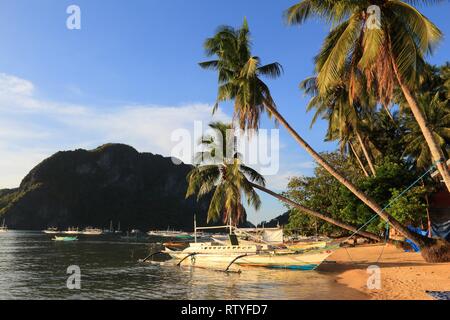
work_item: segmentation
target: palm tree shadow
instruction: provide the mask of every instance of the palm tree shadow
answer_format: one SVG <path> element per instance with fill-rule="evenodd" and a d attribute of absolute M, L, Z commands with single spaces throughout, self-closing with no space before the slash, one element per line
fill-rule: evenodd
<path fill-rule="evenodd" d="M 377 266 L 381 268 L 412 267 L 423 266 L 426 264 L 419 262 L 382 262 L 384 261 L 378 262 L 375 261 L 371 262 L 363 262 L 359 261 L 351 262 L 339 262 L 329 261 L 324 263 L 317 268 L 317 271 L 321 273 L 341 273 L 346 271 L 355 270 L 366 270 L 370 266 Z M 434 264 L 427 263 L 426 266 L 440 265 L 438 264 Z"/>

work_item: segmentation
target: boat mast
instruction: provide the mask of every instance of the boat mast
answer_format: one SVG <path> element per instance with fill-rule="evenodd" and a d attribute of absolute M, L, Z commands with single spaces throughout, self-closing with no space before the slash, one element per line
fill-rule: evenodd
<path fill-rule="evenodd" d="M 197 242 L 197 230 L 196 217 L 196 213 L 194 213 L 194 240 L 196 244 Z"/>

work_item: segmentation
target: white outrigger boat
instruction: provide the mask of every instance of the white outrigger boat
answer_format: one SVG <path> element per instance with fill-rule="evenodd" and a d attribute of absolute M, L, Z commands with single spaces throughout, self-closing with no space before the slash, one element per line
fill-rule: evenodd
<path fill-rule="evenodd" d="M 58 231 L 58 229 L 54 227 L 51 227 L 45 230 L 42 231 L 46 234 L 59 234 L 62 232 Z"/>
<path fill-rule="evenodd" d="M 62 234 L 75 235 L 79 235 L 83 233 L 79 230 L 78 226 L 77 228 L 71 228 L 69 227 L 67 231 L 62 232 Z"/>
<path fill-rule="evenodd" d="M 329 248 L 321 245 L 317 247 L 313 246 L 300 250 L 293 251 L 287 248 L 280 248 L 280 246 L 273 246 L 267 243 L 260 243 L 249 241 L 244 241 L 240 244 L 237 237 L 233 232 L 233 230 L 238 233 L 243 231 L 229 225 L 224 227 L 217 227 L 195 228 L 195 232 L 198 230 L 230 228 L 229 243 L 224 242 L 218 243 L 207 242 L 203 243 L 199 242 L 189 243 L 188 247 L 180 251 L 166 247 L 163 252 L 171 256 L 176 261 L 177 265 L 192 266 L 196 267 L 220 269 L 224 271 L 230 271 L 240 267 L 259 267 L 283 269 L 308 270 L 314 270 L 334 252 Z"/>
<path fill-rule="evenodd" d="M 103 234 L 103 230 L 101 229 L 89 227 L 88 227 L 81 233 L 84 235 L 101 235 Z"/>
<path fill-rule="evenodd" d="M 177 251 L 166 248 L 163 252 L 169 254 L 172 258 L 177 260 L 177 264 L 189 266 L 208 268 L 226 267 L 223 271 L 228 271 L 237 267 L 259 267 L 285 269 L 308 270 L 314 270 L 327 258 L 332 254 L 332 251 L 327 249 L 306 251 L 302 253 L 298 252 L 263 249 L 263 246 L 257 245 L 239 245 L 235 246 L 215 245 L 211 243 L 190 243 L 189 247 L 181 251 Z"/>

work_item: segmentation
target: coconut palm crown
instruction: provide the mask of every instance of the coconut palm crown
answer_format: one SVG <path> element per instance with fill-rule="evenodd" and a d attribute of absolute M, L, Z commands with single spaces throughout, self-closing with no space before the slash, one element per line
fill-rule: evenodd
<path fill-rule="evenodd" d="M 280 76 L 282 72 L 282 68 L 280 64 L 276 62 L 262 66 L 260 58 L 251 54 L 250 35 L 248 24 L 245 18 L 241 29 L 235 29 L 229 26 L 223 26 L 219 28 L 214 36 L 206 40 L 204 44 L 206 55 L 210 57 L 214 56 L 218 59 L 200 63 L 201 68 L 216 70 L 218 73 L 219 86 L 217 100 L 214 110 L 216 110 L 220 102 L 230 101 L 234 101 L 234 117 L 238 122 L 241 129 L 258 129 L 261 114 L 267 111 L 271 117 L 270 109 L 275 109 L 276 106 L 268 87 L 260 78 L 262 76 L 273 78 Z"/>
<path fill-rule="evenodd" d="M 265 179 L 255 170 L 243 164 L 239 158 L 238 153 L 233 150 L 234 156 L 231 158 L 223 156 L 222 161 L 218 161 L 217 150 L 223 151 L 222 155 L 227 154 L 227 146 L 231 145 L 225 142 L 230 139 L 226 137 L 226 132 L 232 129 L 231 125 L 215 122 L 209 126 L 223 132 L 219 136 L 223 137 L 223 142 L 209 136 L 201 138 L 201 143 L 206 150 L 196 155 L 196 158 L 202 157 L 210 160 L 212 157 L 205 157 L 206 154 L 213 155 L 214 160 L 212 164 L 201 165 L 194 167 L 187 177 L 188 187 L 186 198 L 196 194 L 198 200 L 212 193 L 212 197 L 208 211 L 208 222 L 215 221 L 222 217 L 224 222 L 236 225 L 244 220 L 247 213 L 242 203 L 245 199 L 248 205 L 259 211 L 261 204 L 260 198 L 254 189 L 253 184 L 254 183 L 265 187 Z"/>
<path fill-rule="evenodd" d="M 350 77 L 348 82 L 351 98 L 359 95 L 362 82 L 366 82 L 367 88 L 373 88 L 379 102 L 387 107 L 394 97 L 396 88 L 400 88 L 430 150 L 431 160 L 437 167 L 449 191 L 450 191 L 450 172 L 446 164 L 445 155 L 434 135 L 428 126 L 426 119 L 413 93 L 420 83 L 420 76 L 425 69 L 425 56 L 431 53 L 442 37 L 442 33 L 432 22 L 416 9 L 413 5 L 436 3 L 440 0 L 376 0 L 303 0 L 288 9 L 285 14 L 288 24 L 300 24 L 313 17 L 317 17 L 334 25 L 315 59 L 318 86 L 320 93 L 324 94 L 349 73 Z"/>

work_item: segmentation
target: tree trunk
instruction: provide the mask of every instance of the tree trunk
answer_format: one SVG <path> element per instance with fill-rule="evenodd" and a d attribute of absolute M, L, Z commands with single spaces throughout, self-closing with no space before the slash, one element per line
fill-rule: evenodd
<path fill-rule="evenodd" d="M 267 109 L 276 119 L 279 122 L 283 125 L 294 138 L 316 161 L 320 165 L 325 169 L 342 184 L 376 213 L 384 220 L 390 223 L 392 227 L 401 233 L 402 235 L 411 240 L 420 247 L 424 247 L 427 243 L 433 242 L 432 239 L 425 237 L 411 231 L 387 213 L 370 197 L 365 194 L 352 183 L 339 173 L 322 158 L 288 123 L 275 108 L 268 106 Z"/>
<path fill-rule="evenodd" d="M 371 171 L 374 177 L 376 176 L 376 171 L 374 165 L 366 147 L 362 138 L 358 130 L 355 130 L 355 132 L 361 147 L 369 165 Z"/>
<path fill-rule="evenodd" d="M 421 110 L 407 85 L 404 84 L 398 70 L 398 68 L 393 58 L 392 60 L 393 68 L 400 86 L 407 102 L 424 136 L 430 150 L 433 160 L 436 164 L 436 166 L 439 171 L 449 192 L 450 190 L 450 175 L 443 151 L 436 141 L 431 130 L 430 129 L 427 124 L 424 116 Z"/>
<path fill-rule="evenodd" d="M 364 173 L 366 177 L 367 177 L 371 176 L 369 174 L 365 168 L 359 156 L 354 148 L 352 143 L 350 141 L 349 143 L 350 147 L 358 162 Z"/>
<path fill-rule="evenodd" d="M 257 184 L 251 183 L 254 188 L 264 192 L 291 206 L 296 208 L 301 211 L 305 213 L 318 218 L 332 224 L 344 229 L 360 235 L 366 238 L 380 242 L 384 242 L 384 239 L 375 234 L 369 232 L 363 231 L 358 231 L 358 228 L 348 224 L 335 219 L 329 216 L 310 209 L 303 206 L 285 197 Z M 390 243 L 395 243 L 395 241 L 389 240 Z"/>

